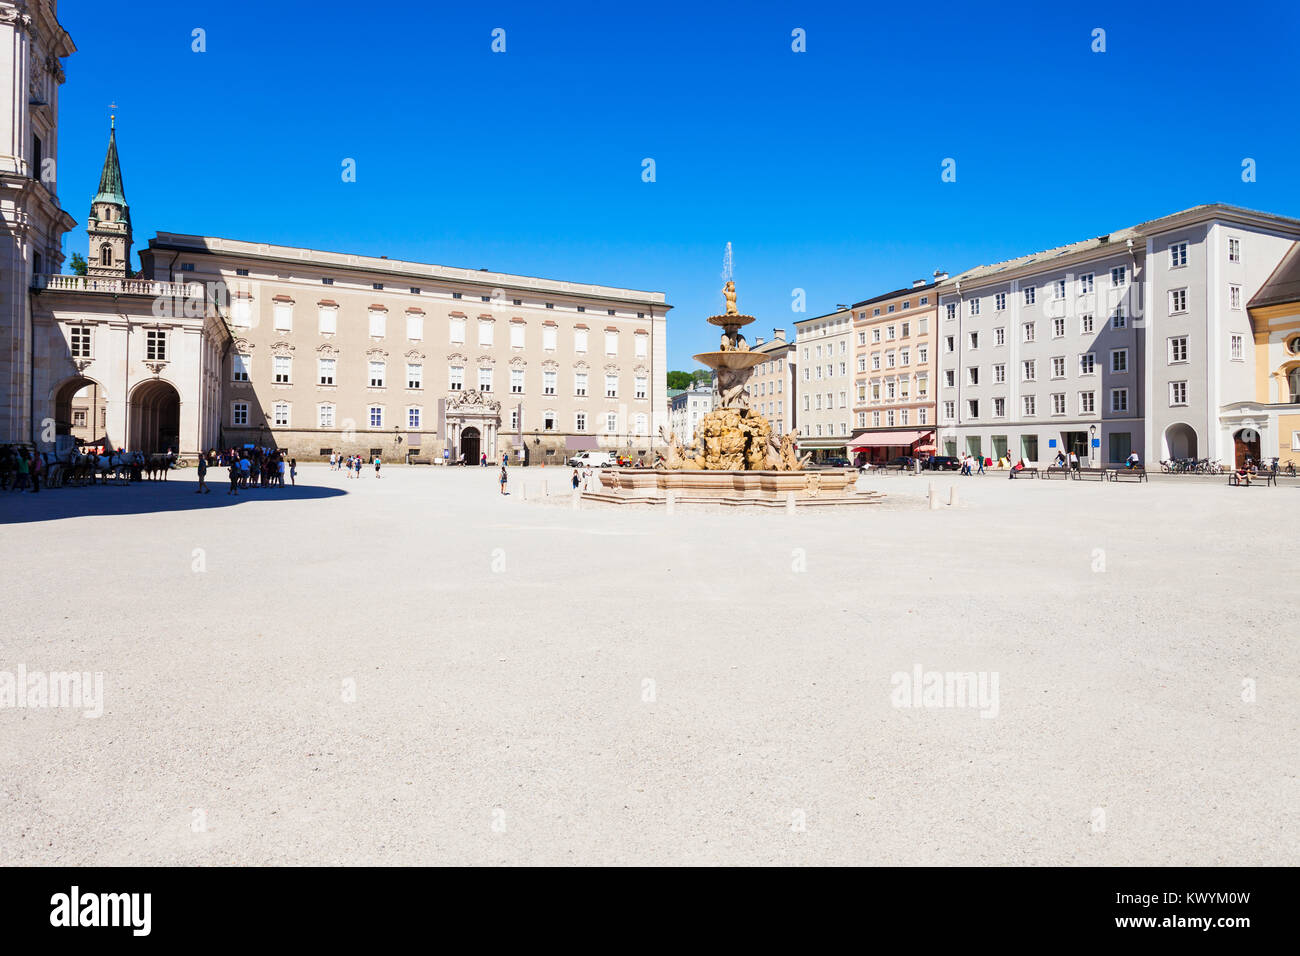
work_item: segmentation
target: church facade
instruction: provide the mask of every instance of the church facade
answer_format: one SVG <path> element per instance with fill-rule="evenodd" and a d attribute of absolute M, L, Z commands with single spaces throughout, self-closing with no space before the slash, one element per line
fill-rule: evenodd
<path fill-rule="evenodd" d="M 0 266 L 0 443 L 27 443 L 49 452 L 78 442 L 150 453 L 174 449 L 184 455 L 215 447 L 270 444 L 304 460 L 335 453 L 475 461 L 482 457 L 557 463 L 576 450 L 601 448 L 649 459 L 665 422 L 667 306 L 665 294 L 213 237 L 160 232 L 139 251 L 140 271 L 132 271 L 132 222 L 113 121 L 101 177 L 87 216 L 84 276 L 63 271 L 62 236 L 77 225 L 60 204 L 57 189 L 57 99 L 63 59 L 76 51 L 50 0 L 0 0 L 0 47 L 9 58 L 3 80 L 14 108 L 0 122 Z"/>

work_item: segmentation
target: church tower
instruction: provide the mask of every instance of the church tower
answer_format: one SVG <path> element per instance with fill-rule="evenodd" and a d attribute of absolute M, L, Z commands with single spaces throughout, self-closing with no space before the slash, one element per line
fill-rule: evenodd
<path fill-rule="evenodd" d="M 125 279 L 130 277 L 130 255 L 132 240 L 129 207 L 125 198 L 120 165 L 115 138 L 115 117 L 110 120 L 110 138 L 98 190 L 93 200 L 87 223 L 89 246 L 87 258 L 88 276 L 92 277 Z"/>

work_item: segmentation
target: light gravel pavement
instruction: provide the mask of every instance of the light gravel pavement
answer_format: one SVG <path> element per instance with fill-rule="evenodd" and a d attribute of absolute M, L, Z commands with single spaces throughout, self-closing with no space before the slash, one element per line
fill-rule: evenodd
<path fill-rule="evenodd" d="M 571 509 L 567 470 L 512 469 L 512 496 L 499 496 L 495 469 L 388 468 L 357 480 L 306 465 L 295 489 L 195 496 L 192 468 L 165 484 L 0 495 L 4 617 L 0 670 L 103 672 L 103 716 L 65 709 L 0 708 L 0 862 L 7 864 L 1297 864 L 1300 641 L 1295 638 L 1300 488 L 1231 489 L 1219 481 L 1128 485 L 940 477 L 937 490 L 960 489 L 956 508 L 925 509 L 926 476 L 862 479 L 890 496 L 886 506 L 816 513 Z M 996 717 L 976 707 L 902 708 L 891 703 L 895 675 L 916 669 L 997 677 Z M 521 486 L 547 480 L 556 496 L 525 501 Z"/>

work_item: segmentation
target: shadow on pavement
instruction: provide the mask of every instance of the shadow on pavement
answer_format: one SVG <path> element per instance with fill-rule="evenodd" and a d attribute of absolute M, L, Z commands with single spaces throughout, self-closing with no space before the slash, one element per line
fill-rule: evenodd
<path fill-rule="evenodd" d="M 162 513 L 236 506 L 250 500 L 269 500 L 289 502 L 347 495 L 345 490 L 309 485 L 287 486 L 283 488 L 254 488 L 241 490 L 238 495 L 227 495 L 228 482 L 210 482 L 211 494 L 195 494 L 196 482 L 181 480 L 162 482 L 114 483 L 103 485 L 42 489 L 39 493 L 0 491 L 0 525 L 57 520 L 81 516 L 102 516 Z"/>

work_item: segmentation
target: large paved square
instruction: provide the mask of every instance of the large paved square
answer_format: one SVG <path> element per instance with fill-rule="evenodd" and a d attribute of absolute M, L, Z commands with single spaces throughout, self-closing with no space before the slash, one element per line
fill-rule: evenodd
<path fill-rule="evenodd" d="M 738 513 L 570 508 L 565 470 L 513 470 L 512 496 L 499 496 L 493 469 L 389 469 L 357 480 L 307 465 L 295 489 L 195 496 L 192 469 L 163 484 L 4 495 L 0 507 L 6 561 L 0 671 L 103 673 L 102 717 L 67 708 L 0 708 L 0 845 L 9 864 L 428 863 L 596 863 L 1209 864 L 1296 863 L 1297 725 L 1294 567 L 1298 488 L 1228 489 L 1220 479 L 1125 485 L 940 478 L 961 492 L 957 508 L 924 509 L 924 477 L 862 480 L 890 494 L 887 505 L 835 513 Z M 997 697 L 978 706 L 902 707 L 898 683 L 917 669 L 996 679 Z M 555 498 L 525 501 L 522 484 L 549 481 Z"/>

